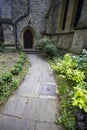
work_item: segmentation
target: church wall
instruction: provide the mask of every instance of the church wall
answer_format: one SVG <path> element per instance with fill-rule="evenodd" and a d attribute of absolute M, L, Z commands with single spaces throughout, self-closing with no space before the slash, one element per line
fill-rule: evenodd
<path fill-rule="evenodd" d="M 87 49 L 87 35 L 86 37 L 87 31 L 87 0 L 84 0 L 81 12 L 80 18 L 77 25 L 76 26 L 75 28 L 74 25 L 74 21 L 76 16 L 76 12 L 78 5 L 78 0 L 69 0 L 69 3 L 68 3 L 66 16 L 64 28 L 63 26 L 64 18 L 65 4 L 66 0 L 58 0 L 56 3 L 56 1 L 54 2 L 53 0 L 53 6 L 51 8 L 53 11 L 54 12 L 48 15 L 53 17 L 50 19 L 52 20 L 48 20 L 47 24 L 49 27 L 49 22 L 51 23 L 50 26 L 52 26 L 52 30 L 51 31 L 47 30 L 46 32 L 48 36 L 49 35 L 51 34 L 52 38 L 54 37 L 54 34 L 57 41 L 57 46 L 60 48 L 68 50 L 70 52 L 76 53 L 80 53 L 84 47 L 85 48 Z M 56 10 L 55 8 L 56 6 Z M 72 31 L 72 35 L 71 33 Z"/>
<path fill-rule="evenodd" d="M 13 29 L 13 25 L 8 23 L 10 22 L 8 21 L 12 21 L 12 17 L 11 8 L 11 0 L 0 0 L 0 4 L 1 14 L 1 18 L 3 30 L 4 44 L 13 44 L 15 42 L 14 39 L 14 34 L 13 36 L 14 32 Z"/>

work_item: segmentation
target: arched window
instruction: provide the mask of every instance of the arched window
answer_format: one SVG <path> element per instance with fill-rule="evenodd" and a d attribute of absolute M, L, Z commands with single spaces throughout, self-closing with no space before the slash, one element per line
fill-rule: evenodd
<path fill-rule="evenodd" d="M 79 21 L 82 9 L 82 7 L 84 0 L 78 0 L 78 4 L 77 8 L 76 15 L 74 23 L 74 27 L 76 27 Z"/>
<path fill-rule="evenodd" d="M 62 30 L 64 30 L 66 21 L 67 14 L 69 2 L 69 0 L 66 0 L 65 7 L 64 16 L 62 26 Z"/>
<path fill-rule="evenodd" d="M 58 30 L 62 31 L 60 30 L 64 30 L 68 31 L 73 30 L 74 27 L 76 27 L 79 21 L 81 13 L 84 0 L 64 0 L 63 2 L 62 0 L 61 8 L 62 12 L 61 10 L 60 24 L 58 25 L 60 25 L 59 29 L 60 27 L 62 28 Z"/>

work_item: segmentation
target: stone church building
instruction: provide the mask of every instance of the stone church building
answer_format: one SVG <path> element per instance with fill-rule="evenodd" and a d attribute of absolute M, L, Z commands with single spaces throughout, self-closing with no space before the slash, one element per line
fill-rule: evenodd
<path fill-rule="evenodd" d="M 3 41 L 6 46 L 11 47 L 17 48 L 21 47 L 24 49 L 33 49 L 34 47 L 43 36 L 47 36 L 55 39 L 56 46 L 60 49 L 75 53 L 80 53 L 83 48 L 87 48 L 87 0 L 0 0 L 0 40 L 2 43 Z"/>

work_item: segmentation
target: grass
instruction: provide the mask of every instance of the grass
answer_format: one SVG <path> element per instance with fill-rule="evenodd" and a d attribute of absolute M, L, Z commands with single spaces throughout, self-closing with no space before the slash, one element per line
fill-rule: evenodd
<path fill-rule="evenodd" d="M 64 125 L 65 129 L 70 130 L 76 130 L 74 128 L 75 124 L 74 111 L 74 107 L 73 109 L 71 100 L 72 94 L 70 94 L 71 92 L 69 85 L 65 77 L 61 75 L 56 75 L 56 79 L 58 86 L 58 92 L 57 92 L 59 100 L 60 106 L 60 108 L 59 108 L 61 116 L 59 118 L 58 116 L 56 122 L 58 123 L 62 123 Z"/>
<path fill-rule="evenodd" d="M 20 85 L 24 78 L 29 68 L 29 61 L 27 60 L 27 56 L 24 64 L 22 67 L 22 70 L 20 71 L 18 75 L 13 75 L 12 78 L 12 82 L 8 83 L 8 87 L 10 87 L 10 89 L 7 89 L 7 92 L 5 88 L 3 90 L 5 90 L 1 96 L 0 97 L 0 109 L 11 94 L 12 95 L 19 85 Z M 1 75 L 4 73 L 10 72 L 11 67 L 15 64 L 19 57 L 19 53 L 17 52 L 12 53 L 14 52 L 8 52 L 10 53 L 0 53 L 0 77 L 1 79 Z M 5 87 L 5 85 L 3 86 Z"/>

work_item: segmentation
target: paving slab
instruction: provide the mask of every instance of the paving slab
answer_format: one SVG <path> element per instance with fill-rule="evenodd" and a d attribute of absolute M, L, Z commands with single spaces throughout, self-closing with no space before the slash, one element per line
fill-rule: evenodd
<path fill-rule="evenodd" d="M 50 82 L 51 83 L 55 83 L 54 77 L 50 76 L 46 74 L 45 73 L 44 71 L 43 75 L 42 73 L 40 79 L 41 83 L 46 83 Z"/>
<path fill-rule="evenodd" d="M 41 84 L 40 96 L 41 95 L 47 95 L 56 96 L 56 84 L 54 84 L 48 83 L 50 84 L 44 83 L 46 84 Z"/>
<path fill-rule="evenodd" d="M 2 109 L 0 113 L 7 114 L 7 115 L 11 115 L 15 116 L 22 117 L 23 112 L 27 102 L 27 98 L 21 97 L 12 96 L 12 97 L 9 98 L 9 99 Z"/>
<path fill-rule="evenodd" d="M 37 130 L 62 130 L 64 129 L 60 126 L 54 125 L 56 124 L 48 123 L 43 123 L 39 122 L 38 124 L 37 122 L 36 129 Z"/>
<path fill-rule="evenodd" d="M 17 95 L 27 97 L 39 97 L 40 91 L 40 83 L 36 82 L 32 81 L 34 82 L 29 81 L 31 82 L 25 82 L 27 83 L 24 82 L 18 89 L 15 93 L 15 95 Z"/>
<path fill-rule="evenodd" d="M 5 115 L 0 115 L 0 130 L 35 130 L 35 122 L 34 121 L 26 120 L 14 117 L 4 116 Z"/>
<path fill-rule="evenodd" d="M 38 99 L 34 98 L 30 98 L 32 99 L 29 99 L 29 101 L 26 106 L 23 116 L 25 119 L 31 119 L 37 121 L 42 121 L 51 122 L 55 122 L 55 116 L 57 113 L 57 101 L 53 100 L 42 99 L 36 98 Z"/>

